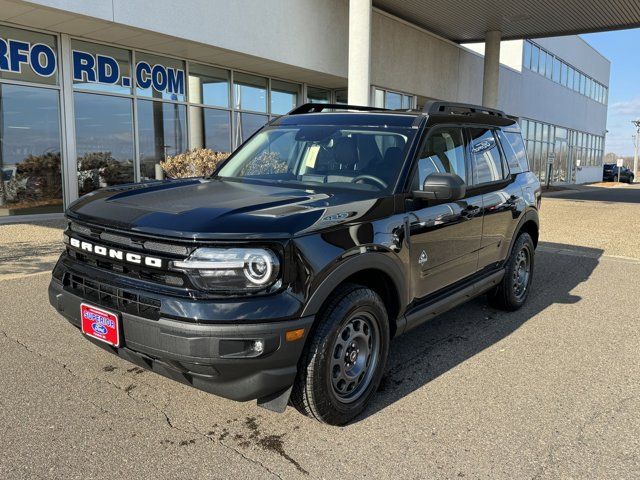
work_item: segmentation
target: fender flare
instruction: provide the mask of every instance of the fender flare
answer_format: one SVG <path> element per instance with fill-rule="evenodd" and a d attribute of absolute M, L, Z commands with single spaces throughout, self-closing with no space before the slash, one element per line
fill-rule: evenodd
<path fill-rule="evenodd" d="M 408 286 L 409 281 L 398 259 L 393 259 L 390 254 L 382 252 L 367 252 L 346 258 L 324 278 L 311 294 L 300 316 L 316 315 L 321 307 L 338 285 L 352 275 L 364 270 L 376 269 L 390 277 L 398 294 L 398 300 L 400 308 L 399 317 L 402 317 L 402 311 L 407 306 Z"/>
<path fill-rule="evenodd" d="M 515 240 L 517 236 L 522 229 L 523 225 L 529 221 L 533 221 L 536 225 L 539 232 L 539 213 L 535 208 L 527 209 L 520 219 L 514 231 L 513 239 L 509 248 L 509 254 L 507 259 L 511 256 L 513 248 L 515 244 Z"/>

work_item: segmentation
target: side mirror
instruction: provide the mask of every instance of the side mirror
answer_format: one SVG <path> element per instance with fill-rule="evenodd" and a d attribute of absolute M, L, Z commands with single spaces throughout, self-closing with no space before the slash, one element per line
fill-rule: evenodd
<path fill-rule="evenodd" d="M 465 197 L 466 191 L 466 186 L 462 178 L 455 174 L 447 173 L 435 173 L 428 176 L 424 181 L 423 190 L 413 191 L 414 198 L 429 200 L 444 201 L 455 201 Z"/>

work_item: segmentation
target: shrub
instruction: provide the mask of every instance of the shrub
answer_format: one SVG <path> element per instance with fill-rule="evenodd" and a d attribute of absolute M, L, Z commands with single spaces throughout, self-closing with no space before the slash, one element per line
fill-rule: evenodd
<path fill-rule="evenodd" d="M 214 173 L 220 163 L 229 157 L 230 153 L 222 152 L 216 152 L 210 149 L 203 148 L 199 149 L 195 149 L 173 156 L 167 156 L 166 160 L 159 164 L 168 178 L 179 178 L 202 177 L 209 176 Z"/>
<path fill-rule="evenodd" d="M 240 176 L 248 176 L 271 175 L 286 173 L 288 170 L 288 163 L 284 160 L 281 159 L 278 152 L 262 152 L 244 165 L 240 171 Z"/>

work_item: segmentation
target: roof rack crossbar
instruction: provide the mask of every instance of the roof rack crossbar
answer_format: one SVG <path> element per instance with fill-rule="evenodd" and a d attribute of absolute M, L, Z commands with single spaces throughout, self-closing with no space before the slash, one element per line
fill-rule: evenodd
<path fill-rule="evenodd" d="M 507 116 L 504 112 L 500 110 L 477 105 L 461 103 L 438 101 L 428 101 L 424 107 L 423 112 L 430 115 L 437 114 L 455 114 L 466 115 L 473 114 L 497 116 L 498 117 L 507 118 Z"/>
<path fill-rule="evenodd" d="M 290 111 L 287 115 L 294 115 L 312 113 L 318 113 L 328 109 L 337 110 L 373 111 L 387 110 L 381 108 L 365 106 L 340 104 L 320 103 L 306 103 L 299 106 Z"/>

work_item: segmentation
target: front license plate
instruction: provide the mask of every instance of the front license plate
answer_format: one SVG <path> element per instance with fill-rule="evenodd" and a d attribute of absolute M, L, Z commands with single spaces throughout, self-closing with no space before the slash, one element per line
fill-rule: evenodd
<path fill-rule="evenodd" d="M 88 336 L 95 338 L 108 344 L 117 347 L 120 345 L 120 341 L 119 318 L 117 314 L 86 304 L 81 304 L 81 331 Z"/>

